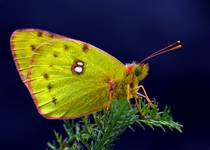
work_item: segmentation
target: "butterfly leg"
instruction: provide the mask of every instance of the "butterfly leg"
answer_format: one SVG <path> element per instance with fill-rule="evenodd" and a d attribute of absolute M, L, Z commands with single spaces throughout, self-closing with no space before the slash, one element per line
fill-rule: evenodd
<path fill-rule="evenodd" d="M 131 97 L 130 93 L 131 89 L 129 83 L 127 86 L 127 99 L 128 103 Z"/>
<path fill-rule="evenodd" d="M 138 110 L 142 117 L 143 115 L 144 117 L 144 115 L 141 108 L 141 100 L 137 100 L 139 99 L 137 97 L 133 98 L 135 99 L 135 104 Z"/>
<path fill-rule="evenodd" d="M 131 95 L 131 91 L 130 84 L 128 84 L 127 87 L 127 101 L 129 104 L 130 108 L 132 108 L 132 104 L 130 103 Z"/>
<path fill-rule="evenodd" d="M 107 98 L 107 103 L 106 108 L 108 112 L 110 109 L 111 103 L 111 99 L 113 92 L 114 86 L 114 82 L 111 80 L 110 80 L 107 82 L 109 86 L 109 90 Z"/>
<path fill-rule="evenodd" d="M 109 91 L 107 99 L 107 101 L 106 108 L 108 112 L 110 109 L 111 103 L 112 91 Z"/>
<path fill-rule="evenodd" d="M 145 89 L 143 85 L 139 85 L 139 89 L 142 89 L 144 93 L 144 95 L 139 93 L 136 93 L 140 96 L 141 96 L 146 99 L 148 103 L 152 106 L 153 105 Z"/>

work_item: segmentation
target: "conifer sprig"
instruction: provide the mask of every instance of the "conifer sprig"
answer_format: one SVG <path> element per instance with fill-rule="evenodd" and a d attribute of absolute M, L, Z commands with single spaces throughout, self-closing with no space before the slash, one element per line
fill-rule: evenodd
<path fill-rule="evenodd" d="M 60 134 L 55 131 L 55 140 L 47 143 L 48 147 L 53 150 L 85 150 L 83 149 L 92 150 L 108 150 L 113 148 L 114 143 L 127 128 L 134 130 L 131 125 L 138 124 L 145 130 L 145 125 L 153 129 L 160 128 L 165 132 L 167 127 L 172 130 L 175 129 L 181 132 L 182 125 L 177 122 L 173 121 L 173 119 L 170 114 L 170 109 L 166 106 L 163 111 L 159 111 L 158 104 L 155 100 L 153 107 L 150 107 L 149 104 L 139 99 L 139 105 L 141 108 L 141 114 L 134 103 L 129 105 L 126 100 L 119 100 L 117 101 L 113 101 L 111 107 L 110 111 L 103 110 L 97 113 L 87 116 L 83 117 L 78 120 L 70 120 L 64 121 L 64 129 L 67 135 L 65 136 Z"/>

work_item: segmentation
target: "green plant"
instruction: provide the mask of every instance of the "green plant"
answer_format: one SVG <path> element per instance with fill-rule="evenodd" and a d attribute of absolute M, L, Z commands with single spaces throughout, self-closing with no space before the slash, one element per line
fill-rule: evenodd
<path fill-rule="evenodd" d="M 48 147 L 53 150 L 80 150 L 84 149 L 93 150 L 107 150 L 112 148 L 114 144 L 113 144 L 126 129 L 129 128 L 132 130 L 134 130 L 131 125 L 138 124 L 145 130 L 144 126 L 148 126 L 153 129 L 156 127 L 158 127 L 165 131 L 165 126 L 172 130 L 175 129 L 181 132 L 182 125 L 176 122 L 174 122 L 170 114 L 170 110 L 167 106 L 163 111 L 159 111 L 158 104 L 155 100 L 153 107 L 149 106 L 149 104 L 145 102 L 140 99 L 136 108 L 136 104 L 130 104 L 130 106 L 126 100 L 113 101 L 109 112 L 105 110 L 98 112 L 88 116 L 86 116 L 76 120 L 68 120 L 64 121 L 64 128 L 67 136 L 63 137 L 64 136 L 55 131 L 55 141 L 47 143 Z"/>

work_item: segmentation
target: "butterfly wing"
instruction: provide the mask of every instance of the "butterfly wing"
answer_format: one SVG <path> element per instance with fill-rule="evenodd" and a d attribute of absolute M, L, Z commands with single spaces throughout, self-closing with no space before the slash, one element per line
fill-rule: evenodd
<path fill-rule="evenodd" d="M 56 38 L 56 39 L 46 42 L 38 47 L 35 51 L 30 61 L 31 65 L 26 82 L 29 86 L 29 90 L 40 113 L 47 118 L 54 119 L 76 118 L 86 114 L 101 110 L 106 104 L 107 96 L 109 92 L 109 86 L 108 81 L 111 80 L 117 81 L 122 80 L 124 71 L 124 65 L 120 61 L 103 51 L 89 44 L 76 40 L 64 38 Z"/>
<path fill-rule="evenodd" d="M 42 44 L 50 41 L 53 39 L 57 39 L 63 37 L 46 31 L 35 29 L 20 29 L 13 32 L 13 33 L 10 40 L 12 55 L 13 53 L 13 58 L 22 80 L 25 80 L 30 67 L 30 60 L 36 48 L 40 46 Z"/>

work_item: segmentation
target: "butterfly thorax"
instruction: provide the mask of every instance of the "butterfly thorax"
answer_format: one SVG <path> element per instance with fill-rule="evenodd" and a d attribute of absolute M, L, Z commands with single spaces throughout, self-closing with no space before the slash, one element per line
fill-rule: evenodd
<path fill-rule="evenodd" d="M 128 85 L 130 88 L 130 94 L 131 98 L 136 94 L 139 89 L 138 86 L 140 81 L 141 81 L 147 76 L 149 68 L 149 65 L 147 64 L 137 64 L 133 63 L 131 64 L 127 64 L 125 65 L 124 78 L 122 80 L 118 81 L 117 80 L 112 88 L 113 92 L 113 99 L 127 98 L 128 90 Z"/>

